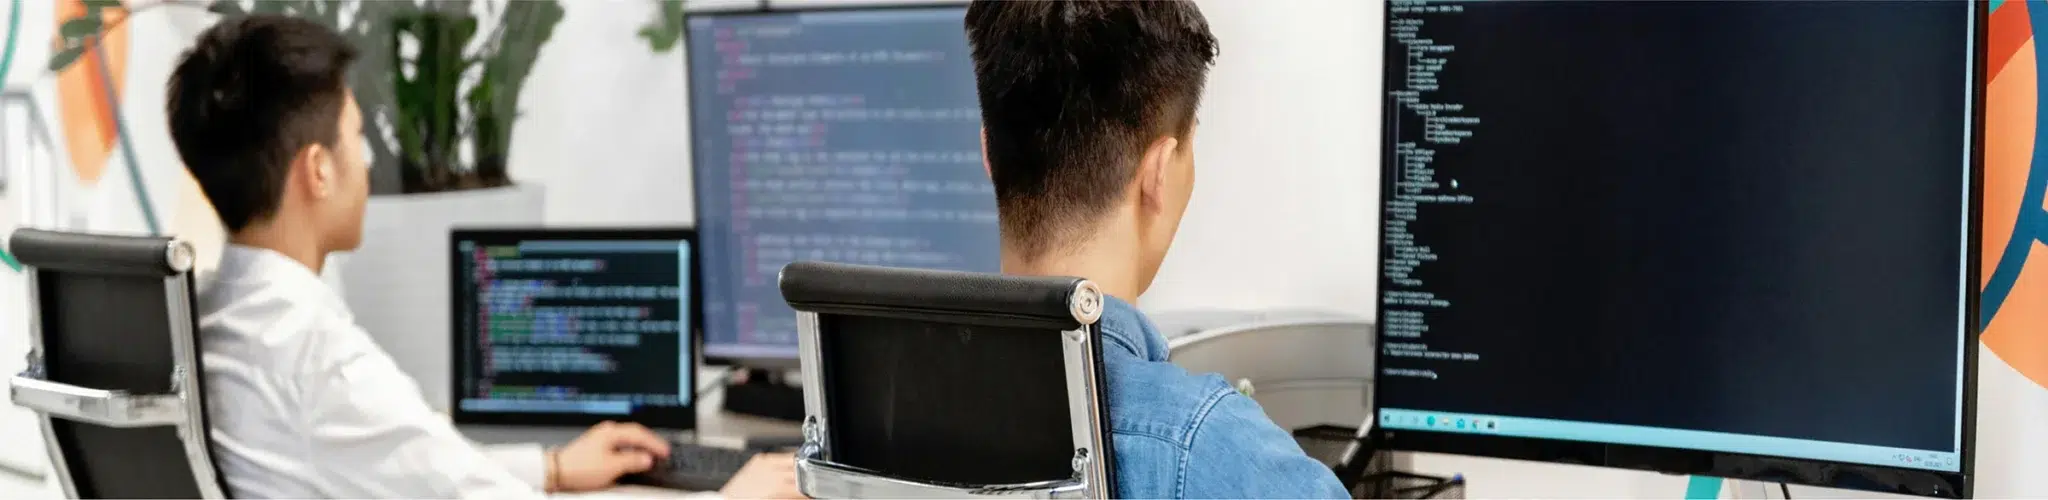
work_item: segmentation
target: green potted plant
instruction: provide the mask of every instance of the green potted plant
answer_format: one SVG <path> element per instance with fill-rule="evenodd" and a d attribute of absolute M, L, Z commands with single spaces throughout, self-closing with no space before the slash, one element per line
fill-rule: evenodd
<path fill-rule="evenodd" d="M 511 186 L 507 169 L 510 141 L 522 88 L 544 46 L 565 14 L 559 3 L 552 0 L 511 0 L 500 3 L 480 2 L 484 8 L 498 11 L 499 20 L 489 33 L 479 33 L 479 20 L 471 0 L 430 0 L 416 4 L 408 1 L 368 0 L 352 2 L 357 8 L 348 25 L 341 26 L 341 2 L 314 0 L 256 2 L 256 10 L 290 13 L 314 18 L 352 37 L 365 56 L 352 82 L 360 106 L 364 106 L 368 133 L 377 165 L 395 167 L 397 190 L 390 189 L 389 181 L 379 183 L 379 192 L 425 193 Z M 233 15 L 242 3 L 231 0 L 216 0 L 214 11 Z M 464 92 L 461 75 L 479 69 L 482 78 Z M 469 146 L 473 162 L 462 163 L 461 147 Z M 389 136 L 376 128 L 378 120 L 392 124 Z M 464 50 L 480 35 L 486 37 L 475 51 Z M 418 49 L 408 56 L 403 49 L 408 38 Z"/>
<path fill-rule="evenodd" d="M 363 55 L 349 81 L 365 117 L 365 132 L 378 173 L 372 191 L 378 194 L 423 193 L 511 186 L 507 168 L 511 133 L 517 117 L 517 101 L 539 53 L 564 15 L 561 5 L 555 0 L 509 0 L 502 2 L 474 2 L 470 0 L 361 0 L 349 1 L 317 0 L 165 0 L 136 6 L 119 23 L 149 9 L 165 6 L 201 7 L 226 16 L 256 13 L 293 15 L 313 20 L 347 35 Z M 86 13 L 61 25 L 59 45 L 48 67 L 57 72 L 77 62 L 106 28 L 104 11 L 130 9 L 119 0 L 85 0 Z M 500 13 L 500 19 L 476 50 L 464 50 L 478 34 L 477 6 Z M 482 79 L 463 93 L 460 76 L 474 68 L 479 69 Z M 418 51 L 409 55 L 400 50 L 405 39 L 417 40 Z M 471 148 L 472 163 L 460 162 L 462 146 Z"/>

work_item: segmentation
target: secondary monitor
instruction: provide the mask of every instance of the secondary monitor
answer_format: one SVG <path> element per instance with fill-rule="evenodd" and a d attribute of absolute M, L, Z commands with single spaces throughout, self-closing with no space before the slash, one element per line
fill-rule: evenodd
<path fill-rule="evenodd" d="M 681 229 L 475 229 L 454 231 L 451 238 L 453 319 L 454 420 L 459 423 L 531 425 L 587 425 L 606 420 L 628 420 L 665 428 L 694 428 L 695 310 L 693 303 L 694 234 Z"/>
<path fill-rule="evenodd" d="M 949 6 L 693 14 L 686 21 L 690 82 L 696 224 L 702 236 L 706 358 L 722 361 L 795 366 L 797 317 L 780 298 L 776 276 L 783 265 L 800 259 L 906 267 L 992 272 L 998 269 L 999 234 L 992 186 L 983 168 L 979 148 L 979 111 L 969 50 L 963 27 L 964 8 Z"/>
<path fill-rule="evenodd" d="M 1878 0 L 1829 2 L 1671 1 L 1391 2 L 1386 6 L 1375 435 L 1385 448 L 1551 461 L 1947 497 L 1969 495 L 1977 323 L 1975 226 L 1985 2 Z"/>

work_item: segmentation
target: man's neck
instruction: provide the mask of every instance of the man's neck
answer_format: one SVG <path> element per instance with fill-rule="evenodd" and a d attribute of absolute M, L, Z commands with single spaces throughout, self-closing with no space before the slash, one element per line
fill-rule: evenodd
<path fill-rule="evenodd" d="M 1005 249 L 1002 253 L 1002 273 L 1011 275 L 1080 277 L 1092 281 L 1102 292 L 1134 305 L 1146 284 L 1141 282 L 1138 270 L 1138 257 L 1129 245 L 1099 245 L 1091 244 L 1072 251 L 1053 250 L 1032 260 L 1021 259 L 1018 253 Z"/>
<path fill-rule="evenodd" d="M 322 273 L 327 253 L 320 245 L 317 237 L 303 232 L 286 230 L 282 224 L 263 224 L 250 226 L 230 236 L 229 241 L 233 244 L 270 250 L 283 255 L 305 266 L 316 274 Z"/>

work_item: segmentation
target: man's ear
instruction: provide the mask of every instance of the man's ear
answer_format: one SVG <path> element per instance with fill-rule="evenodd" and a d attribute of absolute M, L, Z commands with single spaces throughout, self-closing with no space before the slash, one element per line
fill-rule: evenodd
<path fill-rule="evenodd" d="M 1141 158 L 1136 176 L 1137 194 L 1140 205 L 1148 210 L 1154 210 L 1165 206 L 1164 194 L 1166 175 L 1179 144 L 1178 139 L 1172 136 L 1163 136 L 1149 144 Z"/>
<path fill-rule="evenodd" d="M 314 199 L 323 199 L 335 192 L 340 177 L 331 153 L 323 144 L 315 143 L 302 148 L 293 158 L 291 166 L 293 172 L 302 176 L 307 193 Z"/>
<path fill-rule="evenodd" d="M 993 181 L 992 167 L 989 161 L 988 145 L 986 127 L 980 128 L 980 145 L 982 156 L 985 175 Z"/>

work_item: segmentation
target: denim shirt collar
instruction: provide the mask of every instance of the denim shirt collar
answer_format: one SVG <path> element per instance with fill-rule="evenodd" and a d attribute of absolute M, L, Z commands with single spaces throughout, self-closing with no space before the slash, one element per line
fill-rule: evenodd
<path fill-rule="evenodd" d="M 1109 345 L 1104 348 L 1122 348 L 1143 359 L 1150 361 L 1167 361 L 1169 350 L 1166 341 L 1149 320 L 1132 305 L 1120 299 L 1105 294 L 1104 310 L 1099 320 L 1103 338 Z"/>

